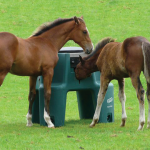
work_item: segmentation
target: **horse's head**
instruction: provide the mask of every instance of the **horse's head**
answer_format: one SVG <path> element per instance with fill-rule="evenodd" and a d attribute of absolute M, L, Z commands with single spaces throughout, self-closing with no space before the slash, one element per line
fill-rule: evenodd
<path fill-rule="evenodd" d="M 75 24 L 74 28 L 70 34 L 70 39 L 74 41 L 74 42 L 78 44 L 83 48 L 84 52 L 88 54 L 92 52 L 93 48 L 93 45 L 89 36 L 89 33 L 87 28 L 85 22 L 84 23 L 82 16 L 81 18 L 77 18 L 76 15 L 74 18 Z"/>
<path fill-rule="evenodd" d="M 83 79 L 91 76 L 91 72 L 90 74 L 87 64 L 88 65 L 84 59 L 80 56 L 79 55 L 80 63 L 76 66 L 75 71 L 75 73 L 76 79 L 81 80 Z"/>

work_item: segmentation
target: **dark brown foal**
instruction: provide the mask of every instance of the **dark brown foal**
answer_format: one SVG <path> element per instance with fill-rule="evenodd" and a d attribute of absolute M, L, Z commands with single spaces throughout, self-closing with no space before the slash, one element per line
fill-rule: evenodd
<path fill-rule="evenodd" d="M 106 92 L 109 82 L 114 79 L 118 80 L 119 88 L 119 99 L 122 105 L 122 121 L 121 126 L 125 126 L 126 119 L 127 117 L 125 109 L 125 103 L 126 99 L 124 91 L 124 78 L 130 77 L 131 79 L 132 84 L 136 91 L 139 102 L 140 115 L 139 120 L 139 125 L 138 130 L 142 130 L 144 126 L 145 122 L 145 118 L 144 97 L 144 93 L 145 93 L 140 80 L 140 75 L 141 71 L 143 71 L 147 82 L 147 95 L 149 106 L 148 120 L 148 124 L 147 127 L 150 128 L 150 64 L 150 58 L 149 60 L 150 54 L 150 43 L 143 37 L 130 37 L 132 38 L 127 38 L 123 43 L 115 42 L 109 42 L 110 39 L 105 39 L 98 44 L 96 48 L 90 56 L 85 58 L 80 58 L 81 62 L 77 65 L 75 72 L 76 72 L 76 78 L 80 80 L 87 77 L 91 73 L 98 70 L 101 72 L 100 80 L 101 84 L 97 100 L 97 104 L 93 120 L 90 126 L 93 127 L 98 121 L 100 114 L 101 108 Z M 102 48 L 101 43 L 104 43 L 104 40 L 106 43 Z"/>

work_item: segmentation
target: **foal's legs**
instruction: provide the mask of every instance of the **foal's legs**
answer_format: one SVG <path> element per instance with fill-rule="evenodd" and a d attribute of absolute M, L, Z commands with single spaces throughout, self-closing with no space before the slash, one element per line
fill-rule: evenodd
<path fill-rule="evenodd" d="M 102 104 L 104 100 L 105 95 L 108 87 L 109 81 L 110 83 L 109 79 L 106 78 L 101 75 L 100 81 L 101 85 L 100 83 L 100 89 L 98 94 L 97 103 L 96 109 L 95 112 L 92 123 L 91 122 L 90 127 L 94 127 L 97 122 L 98 122 L 100 114 Z"/>
<path fill-rule="evenodd" d="M 118 94 L 120 102 L 121 102 L 122 108 L 122 122 L 120 126 L 122 127 L 125 126 L 126 119 L 127 117 L 126 113 L 125 106 L 126 97 L 124 91 L 124 78 L 120 80 L 118 80 L 119 88 L 119 94 Z"/>
<path fill-rule="evenodd" d="M 27 116 L 27 126 L 32 126 L 32 106 L 35 99 L 36 91 L 36 83 L 37 77 L 30 77 L 29 84 L 30 85 L 29 94 L 28 101 L 29 99 L 29 108 L 26 118 Z"/>
<path fill-rule="evenodd" d="M 145 122 L 145 109 L 144 105 L 145 93 L 144 95 L 145 92 L 142 86 L 139 76 L 133 75 L 132 74 L 131 79 L 132 83 L 134 88 L 135 88 L 137 95 L 137 97 L 139 101 L 139 110 L 140 114 L 139 119 L 139 125 L 138 130 L 142 130 L 144 126 Z"/>
<path fill-rule="evenodd" d="M 148 106 L 149 104 L 148 109 L 148 119 L 147 128 L 150 128 L 150 83 L 147 82 L 147 94 Z"/>
<path fill-rule="evenodd" d="M 54 128 L 54 124 L 52 122 L 50 118 L 50 113 L 49 106 L 51 95 L 51 84 L 54 71 L 53 69 L 50 69 L 43 74 L 44 84 L 44 99 L 45 97 L 44 103 L 45 101 L 44 105 L 45 109 L 44 107 L 44 117 L 45 121 L 47 124 L 49 128 Z"/>

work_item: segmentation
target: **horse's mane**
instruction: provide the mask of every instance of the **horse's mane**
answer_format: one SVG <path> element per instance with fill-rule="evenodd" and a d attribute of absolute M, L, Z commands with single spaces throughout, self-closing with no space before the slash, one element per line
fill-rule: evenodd
<path fill-rule="evenodd" d="M 47 31 L 54 27 L 67 22 L 74 20 L 74 18 L 65 19 L 67 18 L 63 19 L 60 18 L 52 22 L 47 22 L 43 24 L 35 30 L 31 36 L 38 36 Z M 80 18 L 77 18 L 81 21 L 84 21 Z"/>
<path fill-rule="evenodd" d="M 108 43 L 113 42 L 115 42 L 115 39 L 108 37 L 109 38 L 105 38 L 100 41 L 96 46 L 94 50 L 91 54 L 84 58 L 84 60 L 86 60 L 90 58 L 98 51 L 102 48 Z"/>

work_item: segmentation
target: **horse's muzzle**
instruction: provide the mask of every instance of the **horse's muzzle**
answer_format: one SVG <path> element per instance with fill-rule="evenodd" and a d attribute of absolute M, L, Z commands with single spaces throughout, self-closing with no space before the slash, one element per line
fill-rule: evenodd
<path fill-rule="evenodd" d="M 86 49 L 85 53 L 88 54 L 90 54 L 91 53 L 93 49 L 88 50 L 90 49 Z"/>

